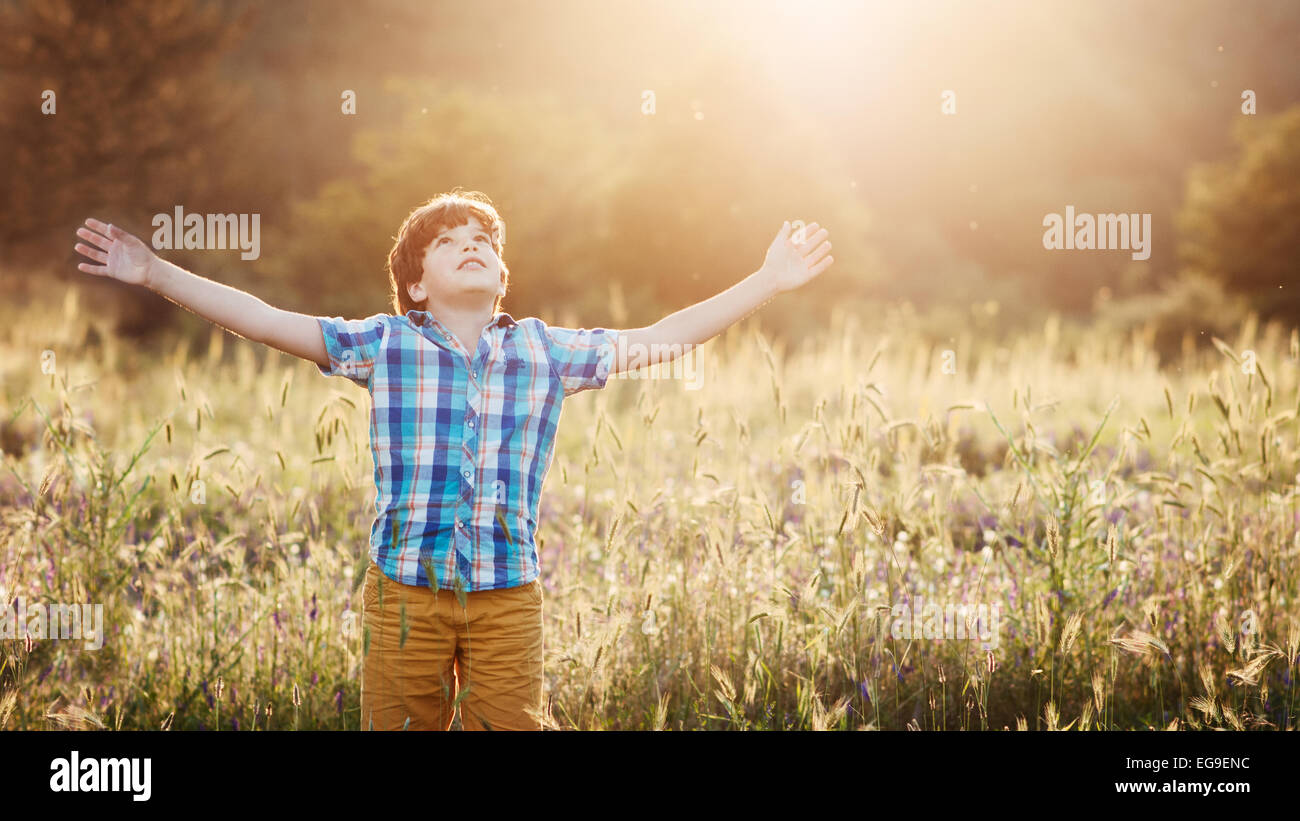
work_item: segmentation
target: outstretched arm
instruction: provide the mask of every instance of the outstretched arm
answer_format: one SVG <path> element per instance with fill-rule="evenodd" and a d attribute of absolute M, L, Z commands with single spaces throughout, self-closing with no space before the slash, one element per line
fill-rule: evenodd
<path fill-rule="evenodd" d="M 181 306 L 238 335 L 327 367 L 329 360 L 320 326 L 314 317 L 275 308 L 257 297 L 229 286 L 200 277 L 158 257 L 143 241 L 120 228 L 91 218 L 76 232 L 86 243 L 76 243 L 75 250 L 99 265 L 81 262 L 77 267 L 86 273 L 110 277 L 129 284 L 143 285 Z"/>
<path fill-rule="evenodd" d="M 826 230 L 814 222 L 800 232 L 809 238 L 795 245 L 792 225 L 786 221 L 769 248 L 763 265 L 759 270 L 717 295 L 665 317 L 651 326 L 623 331 L 626 343 L 617 351 L 611 373 L 627 371 L 630 366 L 641 367 L 672 361 L 690 350 L 691 346 L 702 344 L 751 314 L 780 293 L 798 288 L 827 269 L 833 262 Z"/>

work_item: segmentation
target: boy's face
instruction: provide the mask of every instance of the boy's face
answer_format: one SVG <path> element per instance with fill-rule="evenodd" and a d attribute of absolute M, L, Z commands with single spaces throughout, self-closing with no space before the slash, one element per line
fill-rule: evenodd
<path fill-rule="evenodd" d="M 408 294 L 417 303 L 429 299 L 424 308 L 436 314 L 439 306 L 476 307 L 485 303 L 490 310 L 498 295 L 503 295 L 504 289 L 499 261 L 489 234 L 476 217 L 471 216 L 467 224 L 443 230 L 436 235 L 425 250 L 423 258 L 423 274 L 420 282 L 408 284 Z"/>

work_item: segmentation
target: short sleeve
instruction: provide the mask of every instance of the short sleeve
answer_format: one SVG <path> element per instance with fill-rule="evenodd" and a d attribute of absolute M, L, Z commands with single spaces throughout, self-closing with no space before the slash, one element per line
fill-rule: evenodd
<path fill-rule="evenodd" d="M 364 387 L 368 388 L 387 328 L 386 314 L 377 314 L 363 319 L 348 320 L 341 317 L 316 317 L 321 329 L 329 359 L 329 367 L 317 366 L 323 376 L 343 376 Z"/>
<path fill-rule="evenodd" d="M 563 385 L 566 396 L 580 391 L 605 387 L 610 374 L 617 348 L 620 331 L 602 328 L 586 329 L 574 329 L 548 326 L 539 320 L 544 345 L 553 368 Z"/>

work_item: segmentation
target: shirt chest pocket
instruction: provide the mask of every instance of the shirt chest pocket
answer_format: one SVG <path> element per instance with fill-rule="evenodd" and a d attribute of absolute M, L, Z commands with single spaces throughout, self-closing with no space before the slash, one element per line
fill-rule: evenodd
<path fill-rule="evenodd" d="M 502 416 L 504 425 L 520 428 L 546 415 L 553 402 L 557 384 L 547 362 L 538 363 L 511 353 L 505 361 L 501 385 L 503 401 Z"/>

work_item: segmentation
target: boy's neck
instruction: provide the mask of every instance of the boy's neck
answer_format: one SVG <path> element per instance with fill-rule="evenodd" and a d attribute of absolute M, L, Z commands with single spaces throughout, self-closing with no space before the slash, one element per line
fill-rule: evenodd
<path fill-rule="evenodd" d="M 431 305 L 426 303 L 426 310 L 431 314 L 456 337 L 460 344 L 472 358 L 474 354 L 483 329 L 490 323 L 493 316 L 491 306 L 465 306 Z"/>

